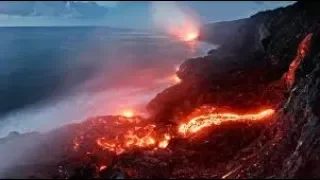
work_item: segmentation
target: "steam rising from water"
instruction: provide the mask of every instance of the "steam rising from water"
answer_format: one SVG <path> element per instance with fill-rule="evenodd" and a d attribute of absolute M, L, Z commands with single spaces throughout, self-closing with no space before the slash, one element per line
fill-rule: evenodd
<path fill-rule="evenodd" d="M 198 34 L 199 24 L 200 26 L 200 21 L 196 14 L 192 12 L 192 10 L 182 6 L 182 5 L 177 2 L 171 1 L 154 1 L 156 2 L 152 2 L 152 17 L 155 27 L 163 31 L 168 33 L 173 36 L 184 39 L 189 37 L 187 36 L 194 36 Z"/>
<path fill-rule="evenodd" d="M 94 31 L 83 34 L 83 29 L 40 29 L 35 29 L 5 30 L 0 31 L 0 38 L 4 41 L 0 42 L 0 52 L 6 61 L 1 63 L 10 67 L 13 71 L 1 77 L 0 82 L 10 82 L 10 86 L 5 84 L 0 90 L 7 89 L 10 95 L 8 100 L 2 102 L 5 106 L 10 104 L 13 99 L 18 106 L 10 106 L 4 110 L 0 117 L 0 137 L 6 136 L 10 131 L 17 131 L 23 133 L 35 131 L 40 132 L 45 132 L 73 122 L 79 122 L 93 116 L 120 114 L 125 110 L 132 110 L 140 115 L 147 116 L 144 106 L 159 92 L 180 81 L 174 75 L 178 65 L 187 58 L 202 55 L 214 47 L 203 43 L 196 46 L 170 38 L 145 32 L 119 32 L 102 28 Z M 179 37 L 187 32 L 194 32 L 197 28 L 197 23 L 173 2 L 153 2 L 155 10 L 153 16 L 156 25 L 175 37 Z M 32 137 L 18 142 L 19 147 L 0 143 L 0 158 L 5 159 L 0 165 L 0 173 L 5 168 L 22 160 L 23 153 L 35 146 L 38 142 Z M 9 96 L 2 92 L 0 99 Z M 43 92 L 39 94 L 39 87 L 44 87 Z M 12 90 L 19 90 L 13 97 Z M 125 115 L 132 116 L 131 112 L 125 112 Z M 35 96 L 34 100 L 29 101 L 31 96 Z M 82 48 L 74 48 L 80 44 Z M 33 150 L 29 150 L 31 154 L 35 154 Z M 30 74 L 34 76 L 29 79 Z M 11 156 L 6 155 L 10 152 Z"/>
<path fill-rule="evenodd" d="M 28 36 L 30 43 L 25 43 L 28 48 L 23 54 L 24 61 L 35 67 L 37 71 L 33 71 L 31 67 L 27 69 L 36 78 L 42 77 L 37 81 L 31 80 L 23 84 L 30 74 L 21 77 L 10 82 L 19 85 L 21 93 L 27 88 L 31 87 L 27 94 L 24 93 L 23 97 L 31 96 L 38 93 L 38 87 L 46 87 L 52 81 L 63 84 L 57 94 L 42 96 L 42 101 L 26 103 L 24 107 L 14 109 L 0 117 L 0 137 L 6 136 L 11 131 L 25 132 L 36 131 L 41 132 L 50 130 L 69 123 L 82 121 L 91 116 L 119 114 L 123 109 L 134 109 L 136 113 L 147 115 L 143 106 L 159 92 L 177 82 L 172 78 L 176 70 L 176 65 L 188 58 L 206 53 L 212 46 L 203 44 L 198 47 L 195 53 L 191 51 L 189 46 L 182 42 L 165 37 L 144 32 L 120 32 L 114 31 L 110 32 L 102 28 L 88 33 L 90 41 L 75 35 L 82 29 L 74 29 L 71 34 L 67 29 L 64 33 L 56 33 L 46 29 L 33 29 L 34 33 L 41 30 L 45 36 Z M 38 49 L 38 44 L 34 44 L 36 39 L 52 39 L 52 37 L 66 39 L 63 44 L 59 43 Z M 62 48 L 55 51 L 54 55 L 60 58 L 55 59 L 44 56 L 38 61 L 32 54 L 51 54 L 47 51 L 51 51 L 56 46 Z M 13 55 L 17 54 L 14 44 L 2 47 L 11 50 Z M 15 38 L 20 40 L 26 38 L 23 30 L 23 34 L 15 33 Z M 78 49 L 73 46 L 82 41 L 83 48 Z M 13 67 L 18 75 L 23 69 Z M 72 52 L 67 56 L 61 55 L 64 51 Z M 55 75 L 46 78 L 48 73 Z M 16 98 L 17 103 L 24 99 Z M 25 56 L 30 52 L 32 56 Z M 48 88 L 49 93 L 53 88 Z M 68 35 L 68 39 L 63 37 Z M 44 72 L 40 69 L 47 70 Z"/>

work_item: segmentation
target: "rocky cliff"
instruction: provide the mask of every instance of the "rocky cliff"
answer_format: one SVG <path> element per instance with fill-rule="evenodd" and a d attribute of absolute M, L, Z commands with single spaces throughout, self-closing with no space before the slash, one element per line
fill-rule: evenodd
<path fill-rule="evenodd" d="M 177 73 L 182 80 L 182 83 L 165 90 L 150 102 L 148 108 L 155 114 L 166 114 L 175 109 L 175 104 L 180 105 L 186 103 L 188 104 L 205 103 L 217 102 L 215 98 L 209 97 L 211 93 L 217 94 L 217 89 L 228 91 L 234 89 L 235 94 L 241 94 L 241 89 L 251 88 L 254 91 L 267 83 L 279 80 L 289 68 L 290 63 L 294 60 L 296 53 L 299 44 L 308 33 L 312 32 L 316 32 L 318 28 L 319 14 L 315 8 L 318 3 L 310 3 L 300 2 L 287 7 L 259 13 L 247 19 L 206 25 L 203 29 L 204 34 L 200 35 L 201 39 L 217 44 L 221 44 L 219 49 L 210 51 L 207 56 L 189 59 L 184 62 Z M 167 113 L 163 113 L 164 109 L 170 109 Z M 213 34 L 209 34 L 210 30 Z"/>
<path fill-rule="evenodd" d="M 254 107 L 261 102 L 277 108 L 278 114 L 274 122 L 266 127 L 257 140 L 251 145 L 239 152 L 238 156 L 226 167 L 224 178 L 257 178 L 266 177 L 299 178 L 303 177 L 318 178 L 320 148 L 319 143 L 319 133 L 320 97 L 319 87 L 320 77 L 320 56 L 319 31 L 320 14 L 316 9 L 320 4 L 316 2 L 298 2 L 287 7 L 259 13 L 247 19 L 205 25 L 202 29 L 200 39 L 221 45 L 219 49 L 210 51 L 207 56 L 187 60 L 182 64 L 178 75 L 182 79 L 182 83 L 164 91 L 149 103 L 149 107 L 161 121 L 170 120 L 170 115 L 176 113 L 177 106 L 188 112 L 188 107 L 182 106 L 185 104 L 197 106 L 203 104 L 223 105 L 244 108 Z M 292 77 L 288 79 L 288 73 L 292 73 Z M 272 91 L 265 91 L 272 86 Z M 295 71 L 291 70 L 295 65 Z"/>

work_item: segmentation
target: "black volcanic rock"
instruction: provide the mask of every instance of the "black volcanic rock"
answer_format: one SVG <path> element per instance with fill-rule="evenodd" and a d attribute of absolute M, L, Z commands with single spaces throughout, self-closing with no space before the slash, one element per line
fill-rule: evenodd
<path fill-rule="evenodd" d="M 256 88 L 260 84 L 264 84 L 279 80 L 288 69 L 289 65 L 296 55 L 296 51 L 299 44 L 308 33 L 316 31 L 319 24 L 320 14 L 315 8 L 320 3 L 314 2 L 299 2 L 284 8 L 280 8 L 273 11 L 268 11 L 259 13 L 247 19 L 225 22 L 211 24 L 204 26 L 200 39 L 208 41 L 220 45 L 219 49 L 210 52 L 207 56 L 189 59 L 184 62 L 177 73 L 182 80 L 182 83 L 161 93 L 157 96 L 149 103 L 148 108 L 156 117 L 171 113 L 164 109 L 171 111 L 174 109 L 178 109 L 182 102 L 176 103 L 171 102 L 172 97 L 179 98 L 190 103 L 199 105 L 198 99 L 207 94 L 217 93 L 211 89 L 220 87 L 223 91 L 234 89 L 233 95 L 229 96 L 228 100 L 237 98 L 239 90 L 248 86 Z M 211 98 L 205 103 L 216 103 L 216 100 Z M 261 95 L 261 93 L 256 92 L 257 97 Z"/>
<path fill-rule="evenodd" d="M 275 123 L 271 125 L 265 130 L 253 145 L 248 147 L 254 155 L 249 158 L 243 158 L 244 155 L 240 153 L 239 157 L 232 161 L 232 169 L 236 169 L 240 163 L 241 167 L 228 178 L 254 178 L 269 177 L 292 178 L 319 178 L 320 163 L 319 158 L 320 151 L 319 140 L 320 136 L 319 132 L 320 108 L 319 110 L 320 96 L 320 89 L 319 85 L 320 77 L 320 36 L 318 31 L 312 38 L 309 54 L 304 60 L 296 73 L 297 78 L 295 84 L 290 91 L 290 95 L 283 105 L 283 108 L 279 109 L 279 115 L 276 119 Z"/>
<path fill-rule="evenodd" d="M 278 177 L 287 178 L 319 178 L 319 156 L 320 152 L 318 127 L 320 114 L 320 85 L 320 60 L 320 44 L 319 31 L 320 13 L 315 9 L 320 6 L 320 2 L 299 2 L 288 7 L 259 13 L 248 19 L 219 23 L 207 26 L 200 39 L 221 45 L 219 49 L 213 50 L 204 57 L 189 59 L 183 63 L 178 74 L 183 82 L 161 93 L 149 103 L 149 107 L 161 121 L 165 121 L 169 115 L 161 117 L 165 114 L 176 114 L 173 110 L 181 108 L 184 101 L 188 99 L 188 103 L 197 106 L 207 103 L 211 103 L 215 105 L 226 105 L 237 107 L 238 103 L 228 103 L 236 99 L 238 94 L 242 94 L 241 89 L 247 86 L 253 87 L 249 90 L 257 100 L 266 87 L 259 89 L 259 84 L 264 84 L 280 80 L 284 73 L 288 71 L 289 65 L 295 58 L 299 44 L 309 33 L 313 34 L 310 50 L 296 72 L 296 79 L 292 88 L 288 90 L 289 94 L 283 104 L 278 106 L 278 116 L 275 123 L 271 124 L 252 145 L 240 151 L 237 157 L 227 165 L 224 174 L 226 178 L 274 178 Z M 219 87 L 225 92 L 234 92 L 224 98 L 214 87 Z M 253 98 L 244 93 L 244 97 L 240 102 Z M 173 104 L 177 97 L 181 99 L 180 103 Z M 281 86 L 278 95 L 285 91 Z M 217 96 L 205 97 L 212 93 Z M 256 104 L 250 101 L 249 105 L 255 106 Z M 222 99 L 223 104 L 219 103 L 218 99 Z M 269 93 L 268 99 L 277 99 L 271 97 Z M 171 97 L 175 97 L 173 101 L 170 101 Z M 209 32 L 213 32 L 211 37 Z"/>

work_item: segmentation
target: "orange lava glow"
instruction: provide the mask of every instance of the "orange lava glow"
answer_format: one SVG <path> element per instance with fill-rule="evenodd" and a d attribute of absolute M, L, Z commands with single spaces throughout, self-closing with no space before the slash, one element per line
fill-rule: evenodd
<path fill-rule="evenodd" d="M 219 125 L 222 123 L 232 121 L 239 121 L 248 120 L 253 121 L 260 120 L 272 115 L 275 111 L 272 109 L 268 109 L 255 114 L 246 114 L 242 115 L 231 113 L 220 113 L 216 112 L 207 114 L 205 115 L 201 115 L 194 117 L 191 119 L 186 123 L 181 124 L 178 128 L 178 132 L 182 134 L 195 133 L 206 127 L 208 127 L 214 125 Z"/>
<path fill-rule="evenodd" d="M 148 125 L 144 126 L 146 127 L 139 127 L 139 126 L 129 130 L 122 135 L 118 136 L 114 139 L 103 137 L 97 139 L 96 142 L 99 147 L 105 150 L 108 150 L 114 152 L 118 155 L 128 150 L 136 148 L 152 148 L 154 149 L 158 147 L 161 148 L 165 148 L 168 146 L 170 138 L 172 137 L 168 134 L 164 134 L 163 136 L 157 136 L 156 132 L 155 134 L 156 126 L 152 124 Z"/>
<path fill-rule="evenodd" d="M 184 37 L 184 41 L 192 41 L 196 39 L 197 39 L 198 35 L 198 33 L 194 32 L 190 32 L 186 33 L 186 35 Z"/>
<path fill-rule="evenodd" d="M 182 28 L 173 34 L 176 34 L 179 39 L 183 41 L 186 41 L 187 42 L 196 40 L 198 38 L 199 34 L 198 30 L 194 27 L 192 27 L 186 26 L 186 28 Z"/>
<path fill-rule="evenodd" d="M 197 39 L 199 35 L 199 31 L 197 26 L 190 21 L 185 23 L 179 27 L 177 27 L 171 28 L 170 33 L 171 34 L 175 37 L 182 41 L 189 42 L 189 41 L 193 41 Z"/>
<path fill-rule="evenodd" d="M 136 117 L 128 118 L 120 116 L 118 119 L 111 122 L 103 119 L 99 119 L 96 121 L 92 121 L 88 124 L 84 126 L 84 133 L 78 136 L 73 142 L 73 146 L 74 152 L 85 146 L 81 145 L 87 141 L 87 137 L 94 137 L 95 143 L 99 149 L 113 152 L 117 155 L 136 149 L 144 149 L 155 150 L 168 148 L 170 142 L 173 138 L 181 136 L 185 138 L 187 134 L 193 134 L 203 130 L 205 127 L 216 126 L 220 125 L 225 122 L 236 121 L 255 121 L 262 120 L 270 116 L 274 113 L 274 109 L 268 109 L 252 114 L 247 114 L 225 113 L 219 112 L 213 107 L 209 107 L 205 106 L 206 109 L 200 108 L 195 111 L 198 115 L 189 118 L 177 126 L 177 132 L 174 128 L 166 129 L 162 128 L 141 119 L 142 118 Z M 116 134 L 110 134 L 113 129 Z M 102 169 L 106 167 L 102 166 L 99 168 Z M 96 134 L 93 136 L 90 133 Z"/>
<path fill-rule="evenodd" d="M 297 53 L 295 58 L 290 65 L 289 68 L 288 72 L 284 74 L 284 78 L 286 81 L 289 88 L 291 88 L 295 81 L 295 73 L 301 63 L 305 57 L 309 50 L 310 42 L 313 34 L 308 34 L 301 42 L 298 47 Z"/>
<path fill-rule="evenodd" d="M 133 117 L 134 115 L 134 114 L 133 110 L 127 109 L 129 110 L 125 110 L 122 112 L 122 116 L 129 118 Z"/>
<path fill-rule="evenodd" d="M 107 168 L 107 166 L 103 165 L 99 167 L 99 171 L 101 171 Z"/>
<path fill-rule="evenodd" d="M 183 82 L 182 81 L 176 74 L 172 76 L 173 82 L 176 84 Z"/>
<path fill-rule="evenodd" d="M 167 147 L 171 138 L 172 137 L 168 134 L 166 134 L 165 133 L 164 138 L 161 142 L 159 142 L 158 146 L 159 148 L 163 148 L 163 149 Z"/>

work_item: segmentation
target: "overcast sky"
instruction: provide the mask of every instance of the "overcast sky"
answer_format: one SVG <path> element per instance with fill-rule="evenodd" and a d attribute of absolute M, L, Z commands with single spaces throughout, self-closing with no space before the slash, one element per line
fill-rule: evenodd
<path fill-rule="evenodd" d="M 81 2 L 77 1 L 57 1 L 53 2 L 37 1 L 18 1 L 14 2 L 6 1 L 2 1 L 0 4 L 0 26 L 56 26 L 91 25 L 104 25 L 116 27 L 139 28 L 147 28 L 152 26 L 152 21 L 151 17 L 152 13 L 151 8 L 152 1 L 92 1 L 94 2 L 85 1 Z M 178 4 L 182 6 L 190 8 L 200 16 L 202 22 L 211 22 L 227 20 L 232 20 L 247 17 L 261 10 L 272 9 L 279 7 L 288 5 L 293 3 L 293 1 L 210 1 L 179 1 Z"/>

